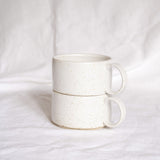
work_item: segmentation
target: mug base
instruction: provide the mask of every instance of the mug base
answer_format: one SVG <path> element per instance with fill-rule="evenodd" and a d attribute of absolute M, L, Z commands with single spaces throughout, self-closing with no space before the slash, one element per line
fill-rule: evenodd
<path fill-rule="evenodd" d="M 80 130 L 95 130 L 104 128 L 105 126 L 98 127 L 94 128 L 76 128 L 68 127 L 61 125 L 58 124 L 52 121 L 53 124 L 58 127 L 66 129 Z"/>

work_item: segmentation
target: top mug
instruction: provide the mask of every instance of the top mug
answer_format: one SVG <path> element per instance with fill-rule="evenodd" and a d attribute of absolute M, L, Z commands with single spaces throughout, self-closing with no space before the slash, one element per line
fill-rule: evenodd
<path fill-rule="evenodd" d="M 66 55 L 58 55 L 53 57 L 52 70 L 53 68 L 53 90 L 64 94 L 81 96 L 95 95 L 108 94 L 113 95 L 119 93 L 124 89 L 126 81 L 126 74 L 124 70 L 119 64 L 111 63 L 111 58 L 107 56 L 95 54 L 68 54 Z M 121 76 L 122 80 L 122 82 L 119 90 L 115 91 L 113 91 L 111 87 L 112 77 L 112 67 L 115 67 L 119 72 Z"/>

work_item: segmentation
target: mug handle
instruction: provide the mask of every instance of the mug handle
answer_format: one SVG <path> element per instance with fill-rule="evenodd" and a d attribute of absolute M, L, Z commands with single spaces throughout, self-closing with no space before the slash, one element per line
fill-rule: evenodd
<path fill-rule="evenodd" d="M 123 120 L 124 122 L 124 120 L 126 116 L 126 110 L 125 106 L 123 102 L 117 98 L 110 97 L 107 99 L 111 102 L 112 101 L 116 103 L 117 104 L 118 104 L 120 111 L 121 115 L 120 113 L 120 118 L 118 122 L 114 123 L 110 122 L 112 121 L 106 122 L 104 124 L 104 125 L 110 128 L 112 128 L 117 127 Z"/>
<path fill-rule="evenodd" d="M 112 89 L 109 89 L 111 90 L 106 93 L 112 95 L 117 94 L 124 90 L 127 80 L 127 76 L 125 71 L 122 67 L 122 66 L 116 63 L 114 63 L 110 65 L 113 67 L 111 68 L 115 67 L 120 73 L 122 80 L 122 82 L 120 88 L 119 87 L 118 91 L 112 91 Z"/>

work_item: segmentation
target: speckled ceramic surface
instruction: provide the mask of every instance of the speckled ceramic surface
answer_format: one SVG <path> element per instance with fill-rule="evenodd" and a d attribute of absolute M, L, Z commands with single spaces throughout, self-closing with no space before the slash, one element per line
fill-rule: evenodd
<path fill-rule="evenodd" d="M 98 95 L 107 93 L 112 95 L 121 92 L 124 88 L 126 80 L 126 76 L 125 72 L 120 65 L 116 64 L 112 64 L 111 61 L 110 57 L 105 56 L 101 55 L 91 54 L 70 54 L 66 55 L 59 55 L 54 57 L 53 60 L 53 90 L 57 91 L 61 93 L 73 95 Z M 118 69 L 120 73 L 122 78 L 122 82 L 121 86 L 119 90 L 114 92 L 111 88 L 112 74 L 112 67 L 114 67 Z"/>
<path fill-rule="evenodd" d="M 124 105 L 119 99 L 115 98 L 108 97 L 106 94 L 97 96 L 76 96 L 66 95 L 55 92 L 53 92 L 52 95 L 52 121 L 56 124 L 60 126 L 77 129 L 91 129 L 98 128 L 106 126 L 111 127 L 115 127 L 119 125 L 124 119 L 126 114 L 125 106 Z M 112 123 L 110 120 L 111 113 L 110 106 L 110 101 L 117 103 L 120 109 L 120 111 L 121 115 L 117 123 Z"/>

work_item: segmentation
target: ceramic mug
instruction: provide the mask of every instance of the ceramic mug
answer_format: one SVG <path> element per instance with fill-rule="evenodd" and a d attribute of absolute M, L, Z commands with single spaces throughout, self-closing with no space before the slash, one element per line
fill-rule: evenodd
<path fill-rule="evenodd" d="M 53 73 L 53 90 L 57 91 L 61 93 L 72 95 L 98 95 L 107 93 L 108 94 L 112 95 L 116 94 L 120 92 L 124 89 L 126 81 L 126 74 L 124 70 L 119 64 L 111 63 L 111 58 L 107 56 L 94 54 L 69 54 L 65 55 L 58 55 L 54 57 L 53 58 L 53 67 L 52 65 Z M 117 91 L 112 91 L 111 87 L 112 77 L 112 67 L 114 67 L 118 69 L 121 75 L 122 79 L 121 88 Z"/>
<path fill-rule="evenodd" d="M 76 96 L 61 94 L 57 92 L 53 92 L 52 95 L 52 107 L 51 111 L 52 117 L 52 122 L 57 125 L 61 127 L 63 127 L 75 129 L 92 129 L 101 128 L 106 126 L 112 128 L 118 126 L 125 118 L 126 112 L 124 104 L 118 99 L 116 98 L 110 97 L 109 98 L 107 94 L 95 96 Z M 121 113 L 118 122 L 114 123 L 111 122 L 111 109 L 110 102 L 113 102 L 112 101 L 118 104 Z"/>

